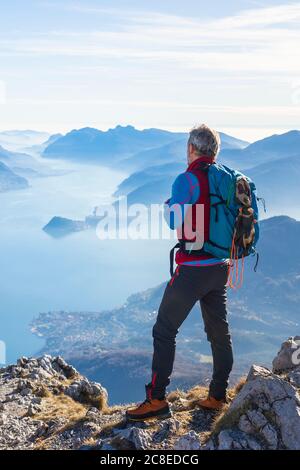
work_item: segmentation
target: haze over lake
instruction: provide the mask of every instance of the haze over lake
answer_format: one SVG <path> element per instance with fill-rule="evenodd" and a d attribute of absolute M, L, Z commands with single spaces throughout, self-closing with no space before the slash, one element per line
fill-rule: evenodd
<path fill-rule="evenodd" d="M 1 259 L 0 282 L 0 320 L 1 330 L 0 339 L 6 342 L 8 364 L 14 361 L 20 356 L 35 354 L 44 343 L 30 332 L 29 323 L 40 311 L 59 310 L 73 310 L 98 311 L 116 306 L 124 302 L 128 295 L 159 283 L 168 278 L 168 249 L 173 241 L 134 241 L 122 240 L 100 241 L 93 230 L 73 234 L 61 239 L 52 238 L 42 231 L 42 227 L 55 215 L 76 219 L 82 219 L 91 212 L 94 206 L 109 201 L 117 185 L 125 177 L 123 173 L 96 166 L 71 164 L 64 162 L 48 162 L 54 164 L 56 168 L 67 169 L 68 173 L 62 176 L 32 179 L 30 188 L 20 191 L 12 191 L 0 195 L 0 253 Z"/>

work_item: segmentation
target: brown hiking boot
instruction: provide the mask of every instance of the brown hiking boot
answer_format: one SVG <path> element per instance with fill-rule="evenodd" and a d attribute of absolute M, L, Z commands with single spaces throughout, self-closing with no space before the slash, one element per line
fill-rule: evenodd
<path fill-rule="evenodd" d="M 199 400 L 197 403 L 197 405 L 204 409 L 211 410 L 221 410 L 226 403 L 226 399 L 218 400 L 211 396 L 209 396 L 205 399 Z"/>
<path fill-rule="evenodd" d="M 153 418 L 158 418 L 163 419 L 171 417 L 171 412 L 168 404 L 165 399 L 160 400 L 158 399 L 147 399 L 135 408 L 130 409 L 126 411 L 126 419 L 132 421 L 142 421 L 147 420 Z"/>

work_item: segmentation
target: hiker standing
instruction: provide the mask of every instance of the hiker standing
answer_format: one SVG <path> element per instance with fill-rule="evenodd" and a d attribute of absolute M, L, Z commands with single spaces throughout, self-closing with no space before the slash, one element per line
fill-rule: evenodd
<path fill-rule="evenodd" d="M 257 211 L 255 187 L 251 181 L 243 175 L 216 162 L 220 146 L 219 134 L 205 125 L 201 125 L 190 132 L 187 147 L 187 170 L 178 176 L 173 184 L 171 197 L 166 203 L 165 217 L 171 229 L 178 229 L 178 242 L 174 248 L 178 248 L 175 259 L 177 267 L 173 274 L 173 249 L 170 256 L 171 268 L 171 278 L 166 287 L 153 330 L 153 340 L 154 350 L 152 364 L 152 380 L 146 387 L 146 400 L 135 408 L 127 410 L 126 417 L 130 420 L 142 420 L 153 417 L 170 417 L 170 411 L 166 396 L 166 388 L 169 384 L 175 357 L 176 336 L 179 328 L 198 300 L 200 304 L 206 334 L 211 346 L 213 361 L 213 372 L 207 398 L 198 402 L 199 406 L 208 409 L 220 409 L 226 401 L 226 391 L 233 362 L 232 343 L 227 318 L 227 285 L 234 287 L 232 268 L 239 259 L 252 253 L 258 237 L 258 229 L 256 229 Z M 201 206 L 201 235 L 199 244 L 197 213 L 196 208 Z"/>

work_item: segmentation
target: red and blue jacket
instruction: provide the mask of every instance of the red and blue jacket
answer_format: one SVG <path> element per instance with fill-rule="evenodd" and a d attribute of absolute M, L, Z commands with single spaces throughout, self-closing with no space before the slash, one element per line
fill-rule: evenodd
<path fill-rule="evenodd" d="M 204 156 L 197 159 L 189 165 L 186 171 L 178 176 L 172 186 L 172 197 L 165 202 L 164 216 L 166 221 L 171 229 L 175 230 L 182 226 L 182 222 L 185 218 L 189 205 L 204 204 L 204 240 L 208 240 L 209 234 L 210 204 L 209 188 L 207 172 L 204 172 L 198 169 L 200 162 L 213 162 Z M 188 253 L 179 249 L 176 254 L 175 260 L 178 265 L 207 266 L 224 263 L 226 259 L 217 258 L 207 253 L 199 254 Z M 174 207 L 181 212 L 174 211 Z"/>

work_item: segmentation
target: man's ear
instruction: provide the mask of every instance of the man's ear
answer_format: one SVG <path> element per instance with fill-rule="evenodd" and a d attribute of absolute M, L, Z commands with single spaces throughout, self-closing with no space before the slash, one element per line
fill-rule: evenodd
<path fill-rule="evenodd" d="M 188 153 L 191 154 L 194 152 L 194 148 L 193 144 L 190 143 L 188 146 Z"/>

